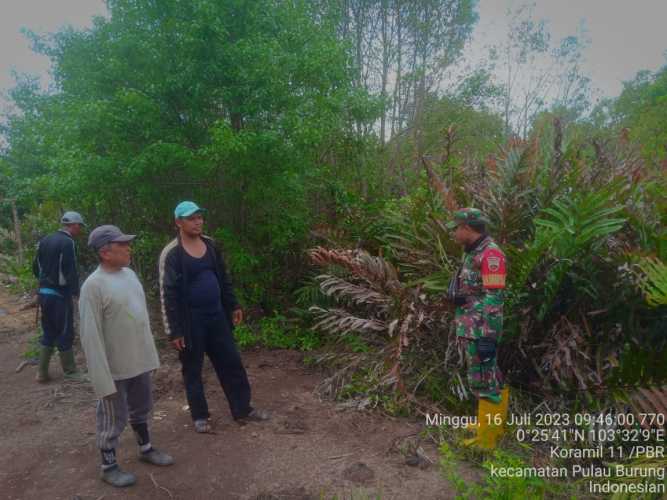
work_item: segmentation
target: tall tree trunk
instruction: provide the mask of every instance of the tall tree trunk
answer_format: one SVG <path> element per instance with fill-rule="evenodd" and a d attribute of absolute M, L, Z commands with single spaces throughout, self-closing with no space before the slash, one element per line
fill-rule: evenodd
<path fill-rule="evenodd" d="M 343 39 L 347 39 L 349 35 L 349 24 L 350 20 L 349 13 L 349 0 L 344 0 L 342 3 L 342 16 L 343 34 L 342 32 Z"/>
<path fill-rule="evenodd" d="M 233 112 L 232 114 L 231 112 L 231 123 L 232 129 L 236 132 L 238 132 L 242 129 L 243 125 L 243 118 L 241 114 L 237 112 Z"/>
<path fill-rule="evenodd" d="M 382 0 L 381 7 L 381 13 L 382 23 L 381 27 L 382 41 L 382 67 L 381 96 L 386 104 L 387 91 L 386 93 L 389 65 L 389 45 L 387 19 L 387 0 Z M 388 111 L 385 105 L 382 112 L 380 128 L 380 140 L 381 144 L 385 144 L 386 120 Z"/>
<path fill-rule="evenodd" d="M 24 254 L 22 240 L 20 223 L 16 206 L 16 199 L 10 199 L 11 206 L 14 225 L 15 240 L 17 245 L 18 251 L 18 261 L 19 265 L 23 265 L 23 256 Z"/>
<path fill-rule="evenodd" d="M 401 14 L 401 0 L 395 0 L 394 6 L 395 6 L 397 37 L 397 43 L 396 47 L 397 55 L 397 66 L 392 107 L 392 112 L 391 135 L 393 137 L 400 131 L 400 127 L 398 123 L 399 115 L 400 111 L 399 107 L 401 96 L 402 62 L 402 50 L 403 36 L 402 24 L 403 22 Z"/>
<path fill-rule="evenodd" d="M 363 50 L 362 52 L 364 22 L 363 21 L 363 6 L 361 5 L 361 1 L 357 1 L 355 7 L 352 8 L 353 12 L 353 19 L 355 27 L 355 37 L 357 73 L 356 78 L 357 82 L 356 83 L 359 89 L 364 88 L 363 73 Z M 357 135 L 363 135 L 362 123 L 358 122 L 356 123 Z"/>
<path fill-rule="evenodd" d="M 510 114 L 511 100 L 512 78 L 511 49 L 508 46 L 507 51 L 507 80 L 506 84 L 504 108 L 505 122 L 505 136 L 508 137 L 510 136 Z"/>

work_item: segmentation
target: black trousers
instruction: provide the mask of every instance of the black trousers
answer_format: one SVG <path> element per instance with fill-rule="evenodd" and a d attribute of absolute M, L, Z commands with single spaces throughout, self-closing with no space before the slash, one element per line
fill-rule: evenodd
<path fill-rule="evenodd" d="M 208 356 L 214 368 L 227 399 L 233 418 L 238 419 L 247 416 L 252 409 L 250 405 L 251 391 L 249 382 L 224 311 L 214 312 L 205 312 L 192 310 L 190 339 L 186 339 L 186 347 L 179 355 L 188 403 L 193 420 L 205 419 L 209 417 L 208 405 L 206 400 L 202 378 L 204 354 Z"/>
<path fill-rule="evenodd" d="M 48 347 L 52 347 L 57 346 L 58 350 L 62 352 L 71 350 L 74 338 L 73 317 L 73 305 L 72 298 L 68 296 L 64 297 L 60 297 L 53 295 L 47 295 L 39 294 L 39 303 L 41 310 L 41 324 L 43 333 L 41 339 L 41 345 Z"/>

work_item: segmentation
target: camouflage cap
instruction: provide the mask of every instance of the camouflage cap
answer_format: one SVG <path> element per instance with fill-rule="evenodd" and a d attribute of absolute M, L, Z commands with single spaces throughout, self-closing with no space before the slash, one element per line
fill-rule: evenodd
<path fill-rule="evenodd" d="M 463 224 L 475 223 L 480 224 L 488 224 L 488 220 L 482 211 L 476 208 L 469 207 L 460 209 L 454 212 L 453 216 L 453 220 L 447 223 L 447 229 L 455 229 L 458 225 Z"/>

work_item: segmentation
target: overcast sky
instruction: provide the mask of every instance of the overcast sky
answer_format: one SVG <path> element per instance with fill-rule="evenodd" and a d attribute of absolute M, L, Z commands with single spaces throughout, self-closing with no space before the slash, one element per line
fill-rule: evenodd
<path fill-rule="evenodd" d="M 27 39 L 21 32 L 21 28 L 27 28 L 38 33 L 44 33 L 53 32 L 66 25 L 82 28 L 91 26 L 93 15 L 102 15 L 106 13 L 106 8 L 103 0 L 0 0 L 0 92 L 5 92 L 14 85 L 13 71 L 41 76 L 43 86 L 48 86 L 49 80 L 48 72 L 49 66 L 49 60 L 32 52 L 31 45 Z"/>
<path fill-rule="evenodd" d="M 584 72 L 591 77 L 593 86 L 599 89 L 602 96 L 615 96 L 620 93 L 623 81 L 633 78 L 637 71 L 644 69 L 657 70 L 666 63 L 667 31 L 664 24 L 667 17 L 667 0 L 536 0 L 535 17 L 545 19 L 554 40 L 576 33 L 583 20 L 592 43 L 585 53 Z M 39 33 L 52 32 L 65 25 L 83 28 L 91 25 L 92 16 L 107 13 L 103 0 L 0 0 L 0 94 L 14 85 L 12 71 L 40 75 L 44 87 L 49 83 L 48 60 L 33 53 L 27 40 L 21 33 L 21 28 L 28 28 Z M 481 54 L 483 46 L 500 42 L 504 38 L 506 22 L 505 13 L 508 7 L 523 4 L 526 0 L 479 0 L 480 20 L 475 30 L 473 44 L 467 54 Z"/>
<path fill-rule="evenodd" d="M 535 18 L 545 20 L 553 41 L 559 40 L 569 35 L 576 35 L 582 23 L 585 28 L 591 43 L 584 53 L 585 61 L 583 71 L 591 78 L 593 87 L 598 88 L 604 97 L 615 97 L 622 91 L 622 82 L 632 79 L 638 71 L 646 69 L 654 71 L 666 65 L 667 31 L 664 24 L 667 19 L 667 0 L 535 0 Z M 480 17 L 469 53 L 477 53 L 484 44 L 497 44 L 505 38 L 507 22 L 505 14 L 508 8 L 530 3 L 525 0 L 479 0 Z"/>

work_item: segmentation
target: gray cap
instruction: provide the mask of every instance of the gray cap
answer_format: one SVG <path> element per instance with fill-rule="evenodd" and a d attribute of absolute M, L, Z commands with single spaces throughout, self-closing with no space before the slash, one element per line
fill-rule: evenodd
<path fill-rule="evenodd" d="M 61 220 L 61 224 L 80 224 L 85 226 L 85 223 L 80 213 L 73 211 L 67 211 L 62 215 Z"/>
<path fill-rule="evenodd" d="M 113 225 L 103 225 L 94 229 L 90 234 L 88 240 L 88 245 L 97 251 L 106 244 L 114 242 L 128 242 L 133 240 L 137 236 L 125 234 L 117 227 Z"/>

